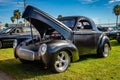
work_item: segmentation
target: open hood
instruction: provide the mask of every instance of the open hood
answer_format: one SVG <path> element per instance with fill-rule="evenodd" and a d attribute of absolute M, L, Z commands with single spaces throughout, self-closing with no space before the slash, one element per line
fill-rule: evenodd
<path fill-rule="evenodd" d="M 45 31 L 51 27 L 52 28 L 59 32 L 65 39 L 71 39 L 72 30 L 65 25 L 64 24 L 53 17 L 42 11 L 32 6 L 27 6 L 22 16 L 22 17 L 26 19 L 33 25 L 34 25 L 34 27 L 38 30 L 40 34 L 44 34 Z"/>

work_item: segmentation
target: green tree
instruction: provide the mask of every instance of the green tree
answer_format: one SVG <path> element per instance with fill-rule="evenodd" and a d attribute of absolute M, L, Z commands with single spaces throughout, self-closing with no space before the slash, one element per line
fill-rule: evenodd
<path fill-rule="evenodd" d="M 58 18 L 62 18 L 62 15 L 58 15 Z"/>
<path fill-rule="evenodd" d="M 115 5 L 113 9 L 113 11 L 116 16 L 116 26 L 118 26 L 118 17 L 120 14 L 120 5 Z"/>
<path fill-rule="evenodd" d="M 6 22 L 5 27 L 8 27 L 8 23 L 7 24 Z"/>
<path fill-rule="evenodd" d="M 18 10 L 14 10 L 14 16 L 17 21 L 17 25 L 18 24 L 18 20 L 19 20 L 21 16 L 21 12 L 17 9 Z"/>
<path fill-rule="evenodd" d="M 15 20 L 15 17 L 13 16 L 10 18 L 12 22 L 13 24 Z"/>

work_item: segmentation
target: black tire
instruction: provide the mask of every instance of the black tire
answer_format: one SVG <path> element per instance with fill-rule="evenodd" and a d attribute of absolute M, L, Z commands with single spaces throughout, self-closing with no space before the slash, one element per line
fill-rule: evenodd
<path fill-rule="evenodd" d="M 117 42 L 120 43 L 120 36 L 118 37 L 117 38 Z"/>
<path fill-rule="evenodd" d="M 98 53 L 98 57 L 99 57 L 103 58 L 108 57 L 110 49 L 109 44 L 108 43 L 104 43 L 104 44 L 101 50 L 99 48 Z"/>
<path fill-rule="evenodd" d="M 2 41 L 0 41 L 0 50 L 3 46 Z"/>
<path fill-rule="evenodd" d="M 50 67 L 53 72 L 58 73 L 66 71 L 70 63 L 70 57 L 68 52 L 64 50 L 60 51 L 53 55 L 52 60 Z"/>

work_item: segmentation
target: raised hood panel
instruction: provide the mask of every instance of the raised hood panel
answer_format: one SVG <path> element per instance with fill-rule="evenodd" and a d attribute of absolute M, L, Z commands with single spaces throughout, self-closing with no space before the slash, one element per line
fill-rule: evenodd
<path fill-rule="evenodd" d="M 22 17 L 26 19 L 32 24 L 35 26 L 33 27 L 37 27 L 36 28 L 41 34 L 45 33 L 43 32 L 50 27 L 53 28 L 60 33 L 61 33 L 61 36 L 62 34 L 65 39 L 71 39 L 72 30 L 62 23 L 53 17 L 42 11 L 32 6 L 27 6 L 24 12 Z M 43 24 L 44 26 L 45 27 L 42 26 Z"/>

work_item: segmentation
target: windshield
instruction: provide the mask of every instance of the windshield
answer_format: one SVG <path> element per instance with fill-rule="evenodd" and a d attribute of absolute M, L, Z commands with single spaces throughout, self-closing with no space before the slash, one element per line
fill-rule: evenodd
<path fill-rule="evenodd" d="M 9 27 L 7 28 L 2 30 L 1 33 L 5 34 L 6 33 L 11 32 L 9 31 L 13 29 L 13 27 Z"/>
<path fill-rule="evenodd" d="M 63 19 L 65 20 L 60 20 L 60 21 L 70 28 L 73 29 L 75 25 L 75 19 Z"/>

